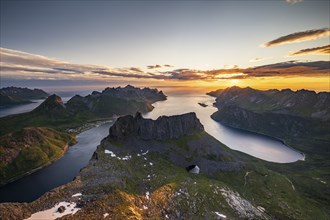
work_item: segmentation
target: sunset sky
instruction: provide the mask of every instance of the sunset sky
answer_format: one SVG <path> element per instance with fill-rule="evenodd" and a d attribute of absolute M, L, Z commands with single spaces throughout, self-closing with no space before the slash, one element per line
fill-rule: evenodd
<path fill-rule="evenodd" d="M 61 88 L 76 90 L 88 87 L 93 89 L 130 84 L 141 86 L 155 86 L 159 87 L 170 86 L 180 88 L 185 87 L 205 91 L 235 85 L 266 89 L 274 88 L 309 89 L 320 91 L 330 91 L 329 61 L 330 45 L 329 1 L 305 0 L 293 0 L 251 1 L 246 1 L 1 1 L 1 30 L 0 34 L 1 76 L 1 87 L 10 86 L 17 86 L 47 88 L 54 90 Z"/>

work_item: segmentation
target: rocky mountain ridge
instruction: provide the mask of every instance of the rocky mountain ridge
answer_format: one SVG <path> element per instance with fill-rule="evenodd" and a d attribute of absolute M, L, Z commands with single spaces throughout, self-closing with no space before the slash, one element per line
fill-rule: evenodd
<path fill-rule="evenodd" d="M 110 128 L 109 137 L 115 139 L 123 139 L 129 136 L 136 136 L 144 140 L 153 140 L 151 139 L 160 140 L 175 139 L 187 135 L 191 135 L 198 132 L 204 131 L 204 127 L 202 125 L 194 112 L 188 113 L 182 115 L 176 116 L 160 116 L 157 120 L 147 119 L 142 118 L 141 113 L 137 112 L 135 117 L 128 115 L 118 118 L 114 125 Z"/>
<path fill-rule="evenodd" d="M 298 116 L 308 118 L 314 118 L 324 120 L 330 120 L 330 92 L 321 92 L 317 93 L 313 91 L 302 89 L 295 92 L 289 89 L 277 90 L 278 89 L 266 90 L 257 90 L 249 87 L 243 88 L 235 86 L 207 93 L 215 97 L 216 97 L 216 107 L 221 108 L 225 106 L 236 106 L 259 113 L 269 112 L 288 115 Z"/>
<path fill-rule="evenodd" d="M 324 92 L 317 93 L 313 91 L 301 90 L 294 92 L 288 89 L 282 90 L 268 90 L 264 91 L 253 89 L 249 87 L 245 88 L 235 87 L 219 90 L 209 93 L 210 95 L 217 96 L 215 105 L 219 110 L 210 116 L 215 120 L 220 122 L 225 125 L 260 133 L 266 134 L 287 141 L 299 138 L 304 139 L 309 136 L 309 140 L 318 141 L 320 146 L 314 149 L 311 145 L 308 149 L 304 148 L 304 152 L 313 153 L 326 150 L 326 147 L 324 143 L 328 143 L 330 131 L 327 125 L 330 120 L 330 92 Z"/>
<path fill-rule="evenodd" d="M 129 86 L 123 88 L 119 87 L 110 89 L 109 87 L 101 93 L 95 91 L 91 94 L 84 97 L 77 95 L 71 98 L 68 102 L 64 103 L 60 97 L 54 94 L 50 96 L 36 108 L 30 112 L 0 118 L 0 123 L 3 123 L 7 125 L 6 127 L 0 127 L 0 135 L 28 126 L 51 126 L 52 128 L 64 130 L 64 129 L 81 126 L 85 122 L 93 120 L 102 120 L 120 115 L 134 114 L 138 111 L 143 113 L 151 111 L 154 107 L 151 105 L 157 101 L 165 100 L 166 97 L 161 90 L 145 88 L 142 89 Z M 133 98 L 127 98 L 128 93 L 134 93 L 135 95 L 141 97 L 136 100 Z M 108 91 L 115 91 L 113 96 L 113 92 Z"/>
<path fill-rule="evenodd" d="M 125 87 L 109 88 L 109 87 L 100 92 L 95 91 L 91 94 L 84 97 L 77 95 L 70 99 L 66 104 L 69 112 L 74 113 L 83 111 L 102 116 L 108 117 L 114 114 L 134 114 L 136 111 L 147 112 L 153 109 L 152 103 L 159 101 L 166 100 L 166 97 L 163 92 L 156 89 L 145 88 L 141 89 L 128 85 Z"/>

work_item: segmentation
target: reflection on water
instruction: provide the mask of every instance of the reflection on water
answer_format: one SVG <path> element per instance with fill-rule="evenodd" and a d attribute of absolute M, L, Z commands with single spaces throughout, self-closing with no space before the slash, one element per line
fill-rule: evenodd
<path fill-rule="evenodd" d="M 184 96 L 171 96 L 165 101 L 161 101 L 154 104 L 155 110 L 144 115 L 143 117 L 155 119 L 162 115 L 175 115 L 190 112 L 195 112 L 203 125 L 206 131 L 214 137 L 232 149 L 240 151 L 261 159 L 274 162 L 283 163 L 293 162 L 299 160 L 303 160 L 304 156 L 300 153 L 288 147 L 281 142 L 272 138 L 266 136 L 240 130 L 227 127 L 222 125 L 211 118 L 210 115 L 217 110 L 212 104 L 215 102 L 214 98 L 206 95 L 194 96 L 182 95 Z M 202 107 L 197 103 L 204 103 L 208 105 L 207 107 Z"/>

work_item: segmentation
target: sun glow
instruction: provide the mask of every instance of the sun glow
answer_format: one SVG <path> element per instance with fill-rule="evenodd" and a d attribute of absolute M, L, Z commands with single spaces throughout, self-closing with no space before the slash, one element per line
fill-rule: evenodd
<path fill-rule="evenodd" d="M 230 80 L 230 85 L 233 86 L 237 86 L 240 82 L 241 81 L 237 79 L 234 79 Z"/>

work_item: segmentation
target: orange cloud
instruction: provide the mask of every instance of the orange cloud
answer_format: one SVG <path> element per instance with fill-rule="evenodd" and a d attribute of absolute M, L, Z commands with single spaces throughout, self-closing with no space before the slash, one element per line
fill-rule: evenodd
<path fill-rule="evenodd" d="M 295 52 L 290 53 L 289 56 L 305 55 L 308 54 L 323 55 L 330 54 L 330 45 L 326 45 L 324 46 L 312 48 L 303 49 Z"/>
<path fill-rule="evenodd" d="M 112 79 L 137 79 L 160 80 L 190 81 L 201 80 L 206 82 L 215 81 L 223 79 L 241 79 L 267 77 L 288 76 L 328 76 L 329 70 L 329 61 L 303 62 L 292 61 L 248 68 L 238 68 L 237 66 L 227 67 L 222 69 L 210 70 L 198 70 L 185 68 L 168 71 L 146 71 L 137 67 L 115 68 L 104 66 L 94 65 L 74 64 L 38 55 L 30 54 L 24 52 L 9 50 L 11 49 L 0 48 L 0 57 L 1 55 L 0 69 L 2 74 L 8 76 L 18 75 L 22 76 L 35 76 L 52 79 L 56 78 L 60 79 L 64 77 L 73 79 L 82 78 L 99 79 L 103 78 Z"/>

